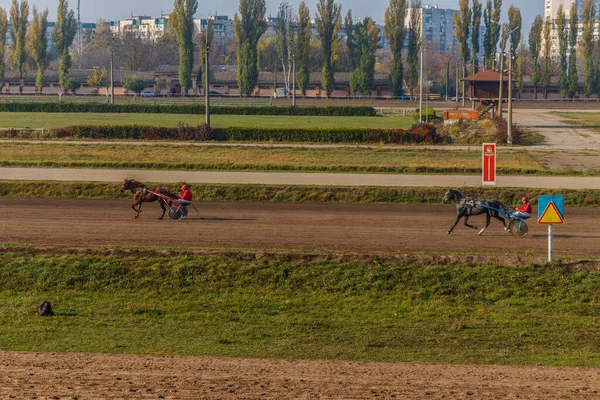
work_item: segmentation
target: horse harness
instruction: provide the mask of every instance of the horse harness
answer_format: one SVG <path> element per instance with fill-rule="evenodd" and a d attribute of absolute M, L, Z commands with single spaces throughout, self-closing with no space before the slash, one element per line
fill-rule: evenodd
<path fill-rule="evenodd" d="M 465 197 L 466 198 L 462 199 L 463 202 L 462 207 L 465 207 L 470 215 L 473 209 L 474 208 L 481 206 L 481 202 L 472 198 L 473 197 Z"/>

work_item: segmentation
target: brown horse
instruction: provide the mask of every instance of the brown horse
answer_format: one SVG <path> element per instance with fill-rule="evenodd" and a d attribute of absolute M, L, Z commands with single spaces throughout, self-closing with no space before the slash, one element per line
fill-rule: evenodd
<path fill-rule="evenodd" d="M 133 219 L 137 219 L 141 211 L 142 202 L 153 202 L 157 201 L 161 207 L 163 212 L 161 217 L 157 219 L 163 219 L 167 209 L 167 206 L 171 206 L 170 202 L 151 192 L 159 193 L 170 198 L 177 199 L 179 196 L 163 188 L 155 188 L 149 189 L 142 183 L 138 181 L 129 179 L 125 179 L 120 189 L 120 192 L 129 191 L 134 194 L 134 199 L 135 203 L 132 205 L 132 209 L 137 212 Z"/>

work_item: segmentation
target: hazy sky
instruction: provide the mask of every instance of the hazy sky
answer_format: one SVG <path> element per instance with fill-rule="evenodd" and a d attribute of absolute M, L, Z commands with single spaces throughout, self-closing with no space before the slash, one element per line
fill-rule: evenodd
<path fill-rule="evenodd" d="M 93 22 L 100 18 L 115 20 L 129 18 L 131 14 L 140 15 L 158 16 L 161 11 L 168 13 L 172 10 L 173 0 L 81 0 L 81 18 L 83 22 Z M 349 9 L 353 9 L 353 15 L 357 17 L 369 15 L 378 22 L 382 23 L 385 9 L 389 4 L 389 0 L 341 0 L 343 14 Z M 543 0 L 504 0 L 503 11 L 503 18 L 506 18 L 506 11 L 510 5 L 515 5 L 520 8 L 523 15 L 523 23 L 524 31 L 528 32 L 535 15 L 543 13 Z M 204 16 L 217 12 L 219 13 L 232 16 L 238 9 L 239 0 L 200 0 L 198 16 Z M 39 9 L 48 8 L 50 12 L 50 17 L 53 21 L 58 0 L 29 0 L 30 5 L 36 5 Z M 457 8 L 458 0 L 423 0 L 423 4 L 430 5 L 437 5 L 443 8 Z M 267 0 L 267 15 L 276 15 L 280 0 Z M 316 9 L 316 0 L 305 0 L 313 14 Z M 11 0 L 0 0 L 0 7 L 10 8 Z M 288 0 L 296 9 L 301 0 Z M 77 8 L 77 0 L 70 0 L 71 7 Z M 481 1 L 485 4 L 485 0 Z"/>

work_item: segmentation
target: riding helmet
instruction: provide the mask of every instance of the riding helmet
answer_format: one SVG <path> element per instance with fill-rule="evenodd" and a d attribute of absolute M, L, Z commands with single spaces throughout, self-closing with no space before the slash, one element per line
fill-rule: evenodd
<path fill-rule="evenodd" d="M 188 190 L 188 186 L 186 185 L 182 185 L 181 190 Z"/>
<path fill-rule="evenodd" d="M 529 201 L 528 197 L 527 196 L 523 196 L 522 199 L 522 201 Z"/>

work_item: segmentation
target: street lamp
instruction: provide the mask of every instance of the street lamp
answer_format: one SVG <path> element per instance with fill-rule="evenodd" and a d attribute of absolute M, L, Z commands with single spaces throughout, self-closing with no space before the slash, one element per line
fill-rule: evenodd
<path fill-rule="evenodd" d="M 424 47 L 422 43 L 421 45 L 421 50 L 420 71 L 420 94 L 419 115 L 419 122 L 423 124 L 423 113 L 422 109 L 423 91 L 423 65 L 424 51 Z"/>
<path fill-rule="evenodd" d="M 111 34 L 110 65 L 110 103 L 114 105 L 114 36 Z"/>
<path fill-rule="evenodd" d="M 509 81 L 508 84 L 508 117 L 507 126 L 508 124 L 507 133 L 507 144 L 512 144 L 512 72 L 513 74 L 512 65 L 512 58 L 513 48 L 512 41 L 510 38 L 511 34 L 522 27 L 518 26 L 513 29 L 507 32 L 506 35 L 510 42 L 510 46 L 508 64 Z M 503 51 L 500 54 L 500 66 L 499 89 L 499 104 L 498 115 L 501 119 L 502 116 L 503 104 L 503 98 L 502 89 L 504 76 L 503 55 Z"/>
<path fill-rule="evenodd" d="M 510 38 L 511 34 L 515 31 L 521 27 L 516 27 L 508 33 L 510 44 L 508 69 L 509 69 L 508 106 L 508 118 L 507 125 L 508 123 L 507 140 L 507 144 L 513 145 L 512 138 L 512 86 L 513 64 L 513 44 Z"/>
<path fill-rule="evenodd" d="M 210 105 L 209 84 L 209 60 L 210 46 L 208 40 L 209 32 L 208 28 L 209 28 L 207 23 L 206 40 L 206 49 L 205 72 L 205 119 L 206 129 L 207 133 L 210 133 Z"/>

